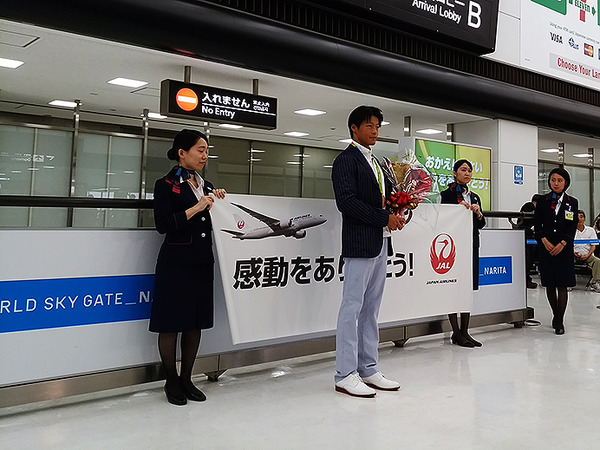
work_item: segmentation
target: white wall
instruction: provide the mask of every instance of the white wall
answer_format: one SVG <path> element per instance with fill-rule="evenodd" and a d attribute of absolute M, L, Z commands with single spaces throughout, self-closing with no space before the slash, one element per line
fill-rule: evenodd
<path fill-rule="evenodd" d="M 500 0 L 498 22 L 496 45 L 496 52 L 483 56 L 504 63 L 516 66 L 520 66 L 520 4 L 521 0 Z"/>
<path fill-rule="evenodd" d="M 537 179 L 538 165 L 537 161 L 538 135 L 537 127 L 505 120 L 484 120 L 472 122 L 456 124 L 454 129 L 456 142 L 486 146 L 492 148 L 492 179 L 494 183 L 492 187 L 492 210 L 499 211 L 518 211 L 523 204 L 531 199 L 531 196 L 537 192 Z M 524 167 L 523 185 L 514 184 L 514 169 L 516 165 Z M 494 227 L 509 228 L 509 223 L 505 218 L 493 222 Z"/>

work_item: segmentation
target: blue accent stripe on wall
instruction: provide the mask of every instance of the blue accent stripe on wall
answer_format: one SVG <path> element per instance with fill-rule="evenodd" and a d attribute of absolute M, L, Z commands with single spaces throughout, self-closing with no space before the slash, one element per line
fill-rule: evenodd
<path fill-rule="evenodd" d="M 0 333 L 116 322 L 149 319 L 154 283 L 154 275 L 142 275 L 34 280 L 0 281 Z"/>
<path fill-rule="evenodd" d="M 479 285 L 487 285 L 512 284 L 512 256 L 496 256 L 494 257 L 481 257 L 479 261 Z"/>

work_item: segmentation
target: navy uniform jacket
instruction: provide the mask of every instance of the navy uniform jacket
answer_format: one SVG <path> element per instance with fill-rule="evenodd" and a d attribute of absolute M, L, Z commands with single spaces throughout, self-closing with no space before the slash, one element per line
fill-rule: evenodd
<path fill-rule="evenodd" d="M 342 215 L 342 256 L 347 257 L 374 258 L 380 253 L 383 243 L 383 229 L 387 226 L 390 213 L 382 207 L 382 195 L 380 191 L 378 182 L 370 165 L 359 149 L 353 145 L 349 145 L 334 161 L 332 171 L 332 181 L 337 207 Z M 386 194 L 390 194 L 391 186 L 384 176 Z"/>
<path fill-rule="evenodd" d="M 156 181 L 154 191 L 154 218 L 157 231 L 161 234 L 166 234 L 158 256 L 160 262 L 197 264 L 195 263 L 214 263 L 214 257 L 212 251 L 212 238 L 211 234 L 212 226 L 210 215 L 206 209 L 196 214 L 188 220 L 184 211 L 195 205 L 198 201 L 191 188 L 187 182 L 179 183 L 179 177 L 175 176 L 176 166 L 164 177 Z M 213 189 L 213 185 L 204 179 L 204 188 L 205 194 Z"/>
<path fill-rule="evenodd" d="M 539 198 L 534 214 L 534 223 L 535 237 L 539 244 L 543 247 L 541 241 L 545 236 L 554 246 L 563 240 L 567 243 L 563 251 L 567 250 L 571 257 L 573 253 L 573 243 L 578 221 L 578 200 L 570 196 L 565 193 L 557 214 L 551 207 L 552 199 L 552 191 Z"/>

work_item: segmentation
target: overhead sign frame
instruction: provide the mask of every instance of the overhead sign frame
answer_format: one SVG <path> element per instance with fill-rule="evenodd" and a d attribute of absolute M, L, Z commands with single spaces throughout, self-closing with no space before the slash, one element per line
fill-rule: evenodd
<path fill-rule="evenodd" d="M 486 54 L 495 51 L 499 0 L 343 0 L 330 0 L 326 3 L 345 13 L 380 24 L 448 45 L 479 54 Z"/>
<path fill-rule="evenodd" d="M 187 119 L 198 120 L 271 130 L 277 128 L 277 98 L 269 97 L 203 85 L 187 83 L 174 80 L 166 79 L 161 82 L 160 103 L 160 113 L 167 116 Z"/>

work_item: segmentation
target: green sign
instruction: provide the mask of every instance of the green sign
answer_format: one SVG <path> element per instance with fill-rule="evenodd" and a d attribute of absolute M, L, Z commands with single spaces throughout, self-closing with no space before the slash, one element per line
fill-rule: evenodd
<path fill-rule="evenodd" d="M 565 16 L 567 12 L 567 0 L 530 0 L 533 2 L 539 4 L 557 12 Z"/>
<path fill-rule="evenodd" d="M 485 148 L 463 145 L 459 145 L 447 142 L 430 141 L 421 139 L 415 139 L 415 155 L 417 159 L 431 174 L 433 186 L 432 192 L 440 192 L 444 190 L 454 181 L 453 168 L 455 161 L 463 159 L 470 161 L 473 167 L 473 172 L 469 188 L 480 196 L 483 210 L 489 211 L 491 206 L 491 150 Z"/>

